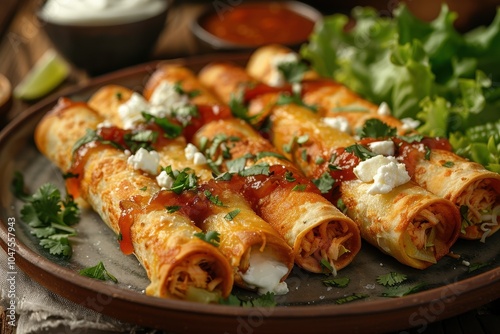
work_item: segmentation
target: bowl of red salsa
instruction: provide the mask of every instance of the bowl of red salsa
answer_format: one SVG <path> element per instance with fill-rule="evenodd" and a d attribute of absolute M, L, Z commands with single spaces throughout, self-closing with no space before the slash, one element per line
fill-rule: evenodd
<path fill-rule="evenodd" d="M 208 51 L 251 50 L 263 45 L 272 44 L 281 44 L 294 48 L 305 42 L 313 30 L 316 22 L 322 18 L 321 12 L 312 7 L 300 2 L 292 1 L 258 2 L 241 1 L 236 5 L 225 4 L 221 6 L 211 5 L 194 21 L 191 27 L 193 34 L 198 41 L 203 50 Z"/>

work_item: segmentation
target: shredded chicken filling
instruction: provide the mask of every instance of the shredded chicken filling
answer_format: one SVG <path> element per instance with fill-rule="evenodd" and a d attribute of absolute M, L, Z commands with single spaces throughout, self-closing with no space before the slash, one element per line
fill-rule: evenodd
<path fill-rule="evenodd" d="M 210 291 L 215 291 L 222 282 L 222 278 L 218 277 L 214 269 L 214 265 L 215 261 L 210 261 L 205 254 L 199 254 L 188 259 L 174 269 L 168 284 L 168 289 L 171 295 L 183 299 L 186 295 L 187 291 L 189 287 L 194 287 Z"/>
<path fill-rule="evenodd" d="M 440 216 L 435 214 L 428 209 L 424 209 L 419 212 L 419 214 L 412 223 L 408 225 L 407 231 L 413 243 L 418 250 L 430 250 L 434 249 L 434 244 L 436 232 L 436 229 L 443 229 L 440 223 L 441 219 L 442 220 Z"/>
<path fill-rule="evenodd" d="M 319 261 L 326 259 L 333 267 L 333 262 L 338 260 L 342 255 L 349 252 L 348 242 L 353 235 L 348 229 L 347 224 L 340 222 L 328 223 L 324 223 L 314 228 L 306 234 L 302 242 L 301 257 L 306 258 L 312 256 Z"/>
<path fill-rule="evenodd" d="M 491 222 L 491 219 L 485 220 L 484 219 L 491 216 L 483 214 L 492 212 L 494 206 L 497 201 L 498 195 L 491 183 L 491 180 L 487 179 L 483 179 L 478 181 L 466 189 L 458 198 L 456 203 L 459 207 L 464 206 L 468 207 L 467 216 L 467 220 L 473 224 L 480 224 L 484 222 Z"/>

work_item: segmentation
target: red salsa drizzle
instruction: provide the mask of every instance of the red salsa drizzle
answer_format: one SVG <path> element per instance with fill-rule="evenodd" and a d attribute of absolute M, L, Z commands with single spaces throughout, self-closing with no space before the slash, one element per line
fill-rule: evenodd
<path fill-rule="evenodd" d="M 282 87 L 275 87 L 262 83 L 258 83 L 254 84 L 250 84 L 245 87 L 243 99 L 245 104 L 248 104 L 251 100 L 255 99 L 260 96 L 272 93 L 287 93 L 291 94 L 293 93 L 291 85 L 286 85 Z"/>
<path fill-rule="evenodd" d="M 198 112 L 198 117 L 192 117 L 188 125 L 183 129 L 183 134 L 187 141 L 189 142 L 197 131 L 204 125 L 208 123 L 213 121 L 227 119 L 232 118 L 232 113 L 228 106 L 222 105 L 196 105 Z"/>

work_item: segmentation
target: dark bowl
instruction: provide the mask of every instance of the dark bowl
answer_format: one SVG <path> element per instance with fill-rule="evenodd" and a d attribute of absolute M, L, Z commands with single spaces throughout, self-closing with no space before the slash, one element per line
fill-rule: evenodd
<path fill-rule="evenodd" d="M 142 20 L 124 23 L 94 25 L 64 24 L 50 22 L 44 19 L 39 10 L 37 16 L 44 30 L 57 50 L 71 63 L 77 67 L 86 71 L 92 75 L 101 74 L 147 61 L 161 33 L 166 26 L 167 14 L 172 6 L 173 0 L 165 0 L 167 5 L 163 11 L 155 15 Z"/>
<path fill-rule="evenodd" d="M 296 1 L 277 1 L 273 2 L 257 1 L 246 1 L 234 6 L 228 5 L 219 7 L 214 5 L 207 6 L 191 25 L 191 31 L 197 42 L 201 52 L 236 51 L 251 51 L 263 45 L 278 43 L 294 49 L 298 48 L 302 43 L 306 42 L 309 35 L 313 29 L 314 23 L 322 19 L 322 14 L 314 8 L 304 3 Z M 266 39 L 256 43 L 247 43 L 243 41 L 236 42 L 220 37 L 206 29 L 205 24 L 206 20 L 211 19 L 219 26 L 224 25 L 225 15 L 229 15 L 236 10 L 240 10 L 254 6 L 261 6 L 269 8 L 271 6 L 277 6 L 301 17 L 312 23 L 306 30 L 301 32 L 302 37 L 297 40 L 297 34 L 294 34 L 292 30 L 286 28 L 291 26 L 284 22 L 282 26 L 281 32 L 290 32 L 289 41 L 281 42 L 277 42 L 272 33 L 264 35 Z M 248 25 L 259 25 L 258 20 L 251 22 L 247 22 Z M 233 25 L 227 29 L 236 29 Z"/>

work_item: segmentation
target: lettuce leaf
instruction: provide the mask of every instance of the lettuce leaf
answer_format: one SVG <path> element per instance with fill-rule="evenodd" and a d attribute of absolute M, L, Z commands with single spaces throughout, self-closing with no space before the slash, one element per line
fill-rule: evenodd
<path fill-rule="evenodd" d="M 419 119 L 422 125 L 418 130 L 424 135 L 453 137 L 452 144 L 456 152 L 483 164 L 489 168 L 496 168 L 498 161 L 492 155 L 492 148 L 500 144 L 495 137 L 491 145 L 484 141 L 479 142 L 469 138 L 468 129 L 487 124 L 492 124 L 500 118 L 500 85 L 495 83 L 500 81 L 500 7 L 493 22 L 487 27 L 479 27 L 464 34 L 458 33 L 453 25 L 458 16 L 443 3 L 439 17 L 427 23 L 414 16 L 406 6 L 401 5 L 394 10 L 392 18 L 381 16 L 371 7 L 357 7 L 352 10 L 350 17 L 340 14 L 325 17 L 323 21 L 318 23 L 308 43 L 301 48 L 301 54 L 319 74 L 332 78 L 344 84 L 365 98 L 377 104 L 385 102 L 389 105 L 394 116 L 401 118 L 408 117 Z"/>

